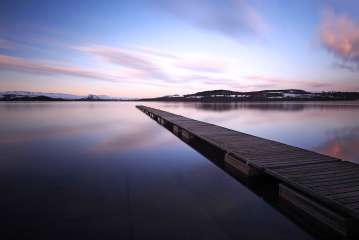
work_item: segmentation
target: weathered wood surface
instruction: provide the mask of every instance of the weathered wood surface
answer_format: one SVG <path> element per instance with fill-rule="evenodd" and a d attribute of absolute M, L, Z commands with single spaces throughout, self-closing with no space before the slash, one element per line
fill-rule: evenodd
<path fill-rule="evenodd" d="M 354 219 L 356 222 L 359 218 L 359 165 L 314 152 L 239 132 L 211 124 L 191 119 L 157 109 L 143 106 L 136 107 L 148 114 L 153 114 L 155 118 L 159 116 L 159 122 L 176 126 L 179 131 L 184 130 L 187 138 L 191 135 L 217 147 L 226 153 L 227 159 L 227 163 L 239 168 L 244 169 L 249 172 L 253 170 L 262 174 L 266 174 L 275 178 L 280 182 L 300 192 L 321 204 L 335 211 Z M 248 166 L 248 169 L 244 165 Z"/>

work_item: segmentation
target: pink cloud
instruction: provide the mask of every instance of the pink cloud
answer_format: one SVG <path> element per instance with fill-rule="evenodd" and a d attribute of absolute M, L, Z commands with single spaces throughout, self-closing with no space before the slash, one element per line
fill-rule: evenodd
<path fill-rule="evenodd" d="M 347 88 L 351 89 L 351 86 L 343 84 L 335 84 L 317 81 L 305 80 L 301 81 L 293 79 L 293 80 L 267 76 L 257 75 L 246 75 L 248 76 L 243 76 L 243 78 L 257 82 L 258 83 L 253 83 L 255 87 L 256 86 L 260 88 L 275 88 L 279 89 L 288 88 L 299 88 L 307 90 L 340 90 L 347 89 Z"/>
<path fill-rule="evenodd" d="M 136 70 L 143 78 L 147 78 L 162 79 L 169 80 L 169 78 L 157 65 L 147 58 L 135 52 L 123 49 L 104 46 L 98 45 L 92 45 L 85 47 L 75 47 L 73 48 L 83 52 L 90 53 L 99 56 L 112 63 L 129 69 Z"/>
<path fill-rule="evenodd" d="M 20 58 L 4 55 L 0 55 L 0 69 L 5 70 L 9 70 L 21 72 L 25 72 L 41 74 L 58 75 L 65 75 L 86 78 L 107 81 L 115 82 L 122 78 L 128 77 L 130 76 L 117 76 L 111 75 L 97 71 L 75 67 L 42 63 Z"/>
<path fill-rule="evenodd" d="M 166 68 L 158 64 L 157 59 L 161 58 L 162 63 L 166 61 L 167 65 L 177 68 L 181 68 L 199 73 L 224 73 L 226 65 L 224 62 L 217 61 L 209 59 L 193 59 L 189 60 L 178 55 L 155 49 L 151 49 L 143 47 L 136 47 L 133 49 L 127 49 L 117 48 L 100 45 L 91 45 L 83 47 L 74 47 L 72 48 L 85 53 L 89 53 L 102 58 L 108 62 L 119 66 L 120 67 L 134 70 L 138 72 L 142 79 L 152 80 L 158 82 L 164 82 L 169 83 L 182 82 L 188 79 L 192 79 L 192 73 L 182 78 L 181 77 L 169 72 Z M 202 77 L 197 80 L 203 79 Z"/>
<path fill-rule="evenodd" d="M 282 78 L 271 77 L 259 75 L 249 75 L 245 76 L 242 76 L 245 78 L 250 80 L 259 81 L 279 83 L 288 83 L 288 80 L 280 79 Z"/>
<path fill-rule="evenodd" d="M 347 16 L 341 15 L 337 15 L 330 11 L 326 11 L 323 15 L 320 27 L 320 39 L 321 43 L 328 51 L 332 53 L 341 60 L 341 63 L 337 65 L 348 69 L 355 70 L 359 70 L 359 24 L 355 23 L 352 19 Z"/>

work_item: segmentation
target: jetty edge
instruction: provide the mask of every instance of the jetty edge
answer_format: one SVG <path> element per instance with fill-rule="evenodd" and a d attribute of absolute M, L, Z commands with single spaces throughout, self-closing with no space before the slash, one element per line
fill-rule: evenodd
<path fill-rule="evenodd" d="M 260 178 L 265 175 L 275 179 L 278 186 L 278 198 L 303 215 L 307 217 L 345 237 L 359 237 L 359 165 L 357 164 L 278 142 L 258 137 L 212 124 L 192 119 L 179 115 L 153 108 L 140 105 L 137 108 L 178 136 L 185 141 L 190 141 L 194 139 L 198 139 L 206 143 L 215 149 L 222 151 L 224 155 L 222 165 L 231 172 L 246 178 Z"/>

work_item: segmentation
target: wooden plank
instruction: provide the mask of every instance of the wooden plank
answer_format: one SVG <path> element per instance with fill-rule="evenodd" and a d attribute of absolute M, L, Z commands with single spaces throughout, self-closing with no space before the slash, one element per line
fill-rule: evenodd
<path fill-rule="evenodd" d="M 329 187 L 323 188 L 312 188 L 318 193 L 323 194 L 327 196 L 337 195 L 339 194 L 351 192 L 355 192 L 359 191 L 359 185 L 355 186 L 351 186 L 339 188 L 333 188 Z"/>
<path fill-rule="evenodd" d="M 313 188 L 314 187 L 319 187 L 332 186 L 336 186 L 341 187 L 339 186 L 345 185 L 350 183 L 354 183 L 358 184 L 359 179 L 357 178 L 353 179 L 348 179 L 333 181 L 328 181 L 312 183 L 306 183 L 304 184 Z"/>
<path fill-rule="evenodd" d="M 307 166 L 312 164 L 323 163 L 331 162 L 333 160 L 326 161 L 328 160 L 325 160 L 321 161 L 315 161 L 317 162 L 310 161 L 306 161 L 290 162 L 284 163 L 278 162 L 280 163 L 264 164 L 259 164 L 263 166 L 261 167 L 267 168 L 271 167 L 290 166 Z"/>
<path fill-rule="evenodd" d="M 355 203 L 346 204 L 347 206 L 353 209 L 358 209 L 359 212 L 359 202 L 357 202 Z"/>
<path fill-rule="evenodd" d="M 305 172 L 317 172 L 318 170 L 337 169 L 341 168 L 348 167 L 352 168 L 352 166 L 349 166 L 342 161 L 336 161 L 334 162 L 329 162 L 325 164 L 321 164 L 303 167 L 289 167 L 285 168 L 273 169 L 272 170 L 282 174 L 290 174 L 300 172 L 298 173 Z"/>
<path fill-rule="evenodd" d="M 316 179 L 307 179 L 304 175 L 302 179 L 297 179 L 299 178 L 294 179 L 294 180 L 303 184 L 309 183 L 313 184 L 323 182 L 333 182 L 342 180 L 353 179 L 359 179 L 359 173 L 357 172 L 353 173 L 355 174 L 351 174 L 342 176 L 338 176 L 332 175 L 324 177 L 319 177 Z"/>
<path fill-rule="evenodd" d="M 256 163 L 261 164 L 268 166 L 272 166 L 272 165 L 277 163 L 280 164 L 284 164 L 284 165 L 288 163 L 289 164 L 306 163 L 310 163 L 314 164 L 319 163 L 324 163 L 333 162 L 333 160 L 319 159 L 312 160 L 310 159 L 301 159 L 299 158 L 295 160 L 281 160 L 277 161 L 274 159 L 271 161 L 264 161 L 266 162 L 258 161 L 251 161 Z"/>
<path fill-rule="evenodd" d="M 281 162 L 293 162 L 298 161 L 296 162 L 303 161 L 307 161 L 314 162 L 322 160 L 328 161 L 327 159 L 319 158 L 311 158 L 303 156 L 293 154 L 292 156 L 288 156 L 278 155 L 278 156 L 274 154 L 272 156 L 258 157 L 258 159 L 251 160 L 258 163 L 262 163 Z M 332 159 L 331 161 L 333 161 Z"/>
<path fill-rule="evenodd" d="M 329 179 L 334 176 L 336 177 L 345 176 L 350 176 L 354 174 L 358 175 L 359 173 L 359 171 L 355 169 L 346 169 L 346 171 L 342 171 L 338 170 L 339 171 L 322 172 L 309 174 L 302 173 L 301 175 L 299 174 L 292 176 L 294 175 L 285 175 L 294 180 L 299 179 L 299 180 L 304 178 L 309 181 L 311 180 L 320 179 Z"/>
<path fill-rule="evenodd" d="M 340 201 L 341 200 L 351 198 L 349 199 L 356 200 L 352 202 L 359 202 L 359 191 L 355 191 L 355 192 L 342 193 L 342 194 L 327 196 L 333 199 Z"/>
<path fill-rule="evenodd" d="M 277 172 L 279 174 L 284 174 L 288 173 L 289 174 L 293 172 L 304 171 L 304 172 L 311 171 L 315 171 L 323 169 L 332 168 L 333 166 L 337 166 L 341 164 L 341 161 L 334 161 L 336 162 L 321 163 L 314 165 L 316 164 L 314 164 L 310 166 L 306 166 L 288 167 L 282 167 L 278 168 L 274 167 L 271 167 L 270 170 L 273 171 Z"/>
<path fill-rule="evenodd" d="M 349 197 L 338 199 L 333 199 L 336 201 L 345 206 L 348 206 L 346 205 L 350 206 L 348 204 L 357 203 L 359 202 L 359 197 L 357 196 L 352 196 L 354 197 Z"/>
<path fill-rule="evenodd" d="M 343 189 L 344 192 L 347 189 L 351 189 L 356 187 L 359 186 L 359 181 L 354 181 L 356 182 L 344 183 L 339 185 L 332 185 L 324 186 L 312 187 L 312 189 L 319 192 L 323 191 L 338 190 L 338 191 L 342 189 Z"/>
<path fill-rule="evenodd" d="M 313 218 L 335 230 L 345 236 L 350 235 L 350 228 L 351 224 L 350 223 L 350 219 L 348 219 L 343 216 L 338 214 L 327 208 L 323 206 L 318 204 L 307 197 L 292 189 L 280 183 L 279 188 L 279 195 L 280 199 L 283 199 Z"/>
<path fill-rule="evenodd" d="M 291 178 L 294 178 L 298 176 L 302 176 L 304 175 L 309 177 L 310 176 L 329 175 L 329 174 L 338 173 L 338 174 L 345 173 L 358 172 L 358 170 L 351 167 L 344 167 L 342 168 L 338 166 L 339 167 L 334 167 L 321 169 L 317 169 L 310 171 L 311 170 L 303 171 L 305 170 L 288 173 L 281 173 L 284 175 Z"/>

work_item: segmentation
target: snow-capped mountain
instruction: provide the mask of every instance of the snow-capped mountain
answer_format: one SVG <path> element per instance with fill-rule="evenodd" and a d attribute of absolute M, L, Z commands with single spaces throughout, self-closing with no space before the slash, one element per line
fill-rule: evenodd
<path fill-rule="evenodd" d="M 110 97 L 112 96 L 102 95 L 97 95 L 91 94 L 86 97 L 84 97 L 81 99 L 88 100 L 115 100 L 119 98 Z"/>
<path fill-rule="evenodd" d="M 42 96 L 50 98 L 59 99 L 74 100 L 83 98 L 83 96 L 74 95 L 70 94 L 60 93 L 48 93 L 38 92 L 20 91 L 8 91 L 4 92 L 0 92 L 0 98 L 2 97 L 4 98 L 5 97 L 13 99 L 14 98 L 29 98 L 38 97 Z"/>
<path fill-rule="evenodd" d="M 85 100 L 91 101 L 91 100 L 95 101 L 102 100 L 120 100 L 120 98 L 115 98 L 110 96 L 104 95 L 95 95 L 91 94 L 87 96 L 82 96 L 70 94 L 62 93 L 47 93 L 41 92 L 19 91 L 6 91 L 4 92 L 0 92 L 0 100 L 9 100 L 7 101 L 16 100 L 82 100 L 87 101 Z"/>

